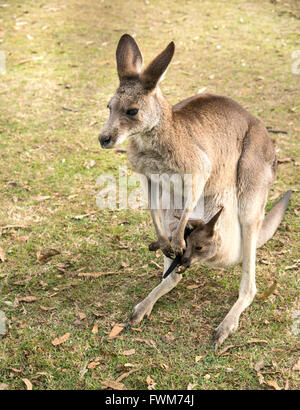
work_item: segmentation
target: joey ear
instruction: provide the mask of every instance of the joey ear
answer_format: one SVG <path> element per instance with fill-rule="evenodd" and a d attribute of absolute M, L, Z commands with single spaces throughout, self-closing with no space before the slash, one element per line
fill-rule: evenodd
<path fill-rule="evenodd" d="M 207 230 L 212 234 L 213 234 L 215 226 L 223 210 L 223 207 L 221 207 L 221 208 L 209 221 L 206 225 L 205 224 Z"/>
<path fill-rule="evenodd" d="M 188 225 L 192 228 L 194 229 L 198 228 L 203 227 L 205 226 L 204 222 L 201 220 L 195 220 L 191 219 L 189 220 L 188 221 Z"/>
<path fill-rule="evenodd" d="M 127 78 L 137 77 L 141 71 L 142 66 L 143 62 L 143 58 L 138 46 L 134 39 L 128 34 L 124 34 L 120 39 L 117 48 L 116 52 L 117 68 L 120 81 Z"/>
<path fill-rule="evenodd" d="M 166 47 L 166 49 L 159 54 L 147 67 L 140 75 L 140 79 L 145 89 L 150 90 L 154 89 L 161 78 L 165 72 L 167 68 L 170 63 L 175 51 L 175 45 L 173 41 Z"/>

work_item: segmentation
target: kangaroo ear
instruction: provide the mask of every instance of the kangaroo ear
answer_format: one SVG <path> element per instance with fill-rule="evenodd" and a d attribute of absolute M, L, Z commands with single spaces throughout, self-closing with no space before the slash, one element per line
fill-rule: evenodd
<path fill-rule="evenodd" d="M 209 233 L 212 234 L 214 233 L 215 226 L 223 210 L 223 206 L 210 220 L 206 225 L 206 228 Z"/>
<path fill-rule="evenodd" d="M 120 39 L 117 48 L 116 52 L 117 68 L 120 81 L 127 78 L 132 78 L 137 77 L 141 71 L 142 66 L 143 62 L 143 58 L 141 53 L 134 39 L 128 34 L 124 34 Z"/>
<path fill-rule="evenodd" d="M 147 67 L 142 73 L 140 79 L 145 89 L 150 90 L 154 89 L 159 81 L 160 81 L 168 66 L 174 54 L 175 46 L 174 42 L 171 42 L 166 48 L 166 49 L 159 54 Z"/>

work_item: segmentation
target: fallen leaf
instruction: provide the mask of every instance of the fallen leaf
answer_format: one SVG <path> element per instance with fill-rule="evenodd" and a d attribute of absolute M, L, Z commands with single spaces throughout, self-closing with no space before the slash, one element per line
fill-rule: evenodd
<path fill-rule="evenodd" d="M 137 369 L 132 369 L 134 370 L 130 370 L 130 371 L 123 374 L 119 377 L 118 378 L 116 381 L 116 382 L 120 382 L 125 378 L 126 378 L 133 373 L 139 370 Z"/>
<path fill-rule="evenodd" d="M 112 339 L 119 335 L 123 330 L 125 326 L 124 324 L 115 324 L 113 328 L 109 334 L 108 339 Z"/>
<path fill-rule="evenodd" d="M 2 247 L 0 245 L 0 259 L 3 263 L 5 261 L 6 257 L 6 253 Z"/>
<path fill-rule="evenodd" d="M 295 269 L 299 266 L 296 264 L 292 264 L 294 265 L 287 266 L 286 265 L 285 270 L 290 270 Z"/>
<path fill-rule="evenodd" d="M 80 277 L 88 277 L 97 278 L 104 275 L 115 274 L 115 272 L 82 272 L 77 275 Z"/>
<path fill-rule="evenodd" d="M 175 340 L 175 336 L 171 333 L 170 332 L 168 333 L 162 337 L 163 341 L 167 343 L 171 343 Z"/>
<path fill-rule="evenodd" d="M 195 360 L 196 363 L 200 361 L 204 356 L 202 355 L 198 356 L 197 357 L 196 355 Z"/>
<path fill-rule="evenodd" d="M 275 290 L 277 286 L 277 282 L 275 279 L 274 281 L 271 286 L 270 286 L 262 293 L 258 295 L 257 294 L 257 299 L 260 300 L 264 300 L 270 296 Z"/>
<path fill-rule="evenodd" d="M 27 242 L 29 238 L 29 235 L 26 235 L 17 237 L 12 238 L 14 239 L 14 241 L 18 242 L 23 243 Z"/>
<path fill-rule="evenodd" d="M 134 364 L 127 362 L 126 364 L 125 362 L 123 366 L 126 368 L 127 367 L 136 367 L 136 364 Z"/>
<path fill-rule="evenodd" d="M 199 285 L 193 284 L 195 285 L 189 285 L 185 288 L 190 289 L 195 289 L 200 287 L 200 285 Z"/>
<path fill-rule="evenodd" d="M 81 312 L 78 312 L 78 316 L 80 320 L 82 320 L 86 318 L 87 317 L 85 313 Z"/>
<path fill-rule="evenodd" d="M 221 350 L 218 354 L 218 356 L 224 355 L 225 352 L 230 349 L 234 347 L 238 347 L 234 345 L 229 345 L 227 346 Z"/>
<path fill-rule="evenodd" d="M 91 160 L 88 162 L 87 162 L 84 164 L 85 168 L 89 169 L 95 166 L 96 163 L 95 160 L 91 159 L 93 160 Z"/>
<path fill-rule="evenodd" d="M 162 269 L 162 268 L 159 264 L 154 261 L 150 261 L 151 264 L 155 265 L 158 269 Z"/>
<path fill-rule="evenodd" d="M 0 226 L 1 231 L 2 230 L 17 229 L 23 229 L 27 227 L 26 225 L 7 225 L 3 226 Z"/>
<path fill-rule="evenodd" d="M 254 365 L 254 369 L 257 373 L 258 372 L 264 367 L 264 362 L 263 360 L 258 362 Z"/>
<path fill-rule="evenodd" d="M 36 196 L 32 197 L 32 199 L 38 202 L 41 202 L 47 200 L 51 198 L 51 196 Z"/>
<path fill-rule="evenodd" d="M 260 339 L 254 338 L 250 339 L 247 341 L 247 344 L 258 343 L 268 343 L 268 341 Z"/>
<path fill-rule="evenodd" d="M 269 199 L 271 201 L 272 201 L 278 198 L 281 194 L 281 192 L 276 192 L 278 193 L 274 193 Z"/>
<path fill-rule="evenodd" d="M 146 379 L 146 380 L 148 387 L 147 386 L 148 390 L 153 390 L 155 387 L 157 383 L 155 383 L 153 379 L 148 375 Z"/>
<path fill-rule="evenodd" d="M 97 213 L 99 211 L 91 211 L 84 214 L 73 216 L 72 219 L 79 220 L 80 220 L 93 215 Z"/>
<path fill-rule="evenodd" d="M 271 263 L 272 262 L 262 259 L 261 258 L 260 262 L 266 265 L 270 265 Z"/>
<path fill-rule="evenodd" d="M 276 381 L 265 381 L 265 383 L 271 387 L 272 387 L 276 390 L 281 390 L 281 389 L 278 385 Z"/>
<path fill-rule="evenodd" d="M 37 300 L 37 297 L 33 296 L 24 296 L 26 297 L 19 298 L 18 301 L 21 302 L 31 303 Z"/>
<path fill-rule="evenodd" d="M 98 324 L 96 323 L 94 323 L 92 330 L 92 334 L 97 334 L 98 332 Z"/>
<path fill-rule="evenodd" d="M 125 356 L 129 356 L 135 354 L 135 349 L 131 349 L 127 350 L 121 351 L 121 355 L 122 354 Z"/>
<path fill-rule="evenodd" d="M 18 373 L 22 373 L 22 370 L 11 367 L 9 367 L 9 370 L 13 370 L 11 371 Z"/>
<path fill-rule="evenodd" d="M 90 363 L 89 363 L 87 367 L 91 370 L 98 366 L 100 363 L 99 361 L 94 361 Z"/>
<path fill-rule="evenodd" d="M 286 379 L 284 390 L 289 390 L 289 381 L 290 380 Z"/>
<path fill-rule="evenodd" d="M 105 388 L 110 388 L 116 390 L 126 390 L 126 389 L 124 385 L 125 384 L 115 381 L 110 380 L 106 380 L 102 382 L 102 387 Z"/>
<path fill-rule="evenodd" d="M 3 383 L 0 383 L 0 390 L 8 390 L 8 385 Z"/>
<path fill-rule="evenodd" d="M 45 311 L 54 310 L 57 308 L 55 307 L 46 307 L 41 305 L 39 306 L 41 310 Z"/>
<path fill-rule="evenodd" d="M 39 251 L 38 251 L 36 255 L 38 263 L 45 261 L 46 261 L 52 257 L 61 253 L 58 250 L 54 249 L 45 249 L 47 250 Z"/>
<path fill-rule="evenodd" d="M 12 282 L 12 284 L 18 286 L 22 286 L 26 285 L 27 282 L 24 280 L 22 281 L 16 281 Z"/>
<path fill-rule="evenodd" d="M 32 390 L 32 384 L 27 378 L 23 378 L 22 381 L 25 383 L 27 390 Z"/>
<path fill-rule="evenodd" d="M 133 340 L 135 341 L 142 342 L 146 344 L 150 347 L 152 347 L 156 349 L 157 351 L 157 346 L 155 342 L 155 341 L 142 338 L 134 338 Z"/>
<path fill-rule="evenodd" d="M 257 374 L 259 382 L 260 385 L 264 384 L 265 380 L 264 382 L 264 376 L 259 372 L 257 372 Z"/>
<path fill-rule="evenodd" d="M 77 141 L 77 143 L 84 151 L 88 151 L 88 148 L 79 141 Z"/>
<path fill-rule="evenodd" d="M 189 383 L 187 387 L 187 390 L 193 390 L 196 386 L 197 385 L 193 383 Z"/>
<path fill-rule="evenodd" d="M 264 362 L 263 360 L 258 362 L 254 365 L 254 369 L 257 373 L 258 378 L 259 382 L 260 385 L 264 384 L 265 380 L 264 382 L 264 377 L 261 373 L 260 371 L 264 366 Z"/>
<path fill-rule="evenodd" d="M 67 333 L 62 336 L 58 338 L 56 338 L 52 341 L 52 345 L 56 346 L 61 344 L 65 342 L 69 339 L 70 335 L 70 333 Z"/>
<path fill-rule="evenodd" d="M 293 367 L 292 370 L 295 371 L 300 371 L 300 357 L 297 362 Z"/>

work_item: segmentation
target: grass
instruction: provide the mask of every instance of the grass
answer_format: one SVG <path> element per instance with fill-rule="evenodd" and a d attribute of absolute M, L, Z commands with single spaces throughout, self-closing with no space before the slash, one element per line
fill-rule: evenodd
<path fill-rule="evenodd" d="M 119 1 L 19 1 L 12 0 L 0 8 L 0 49 L 7 54 L 7 74 L 0 76 L 0 147 L 1 165 L 0 244 L 6 253 L 6 260 L 0 264 L 0 308 L 7 316 L 7 333 L 0 341 L 0 382 L 10 389 L 26 389 L 23 379 L 29 379 L 34 389 L 100 389 L 104 380 L 116 380 L 130 369 L 136 370 L 121 381 L 127 389 L 147 389 L 147 375 L 152 379 L 156 389 L 186 389 L 190 383 L 197 389 L 274 389 L 267 383 L 274 380 L 281 389 L 299 389 L 299 373 L 293 368 L 299 358 L 299 340 L 294 331 L 299 310 L 299 260 L 298 241 L 299 187 L 296 183 L 299 175 L 299 77 L 291 72 L 292 52 L 300 49 L 298 33 L 300 13 L 298 1 L 271 2 L 266 0 L 191 1 L 159 0 L 125 2 Z M 172 40 L 176 42 L 176 53 L 162 88 L 172 103 L 196 93 L 203 86 L 207 91 L 232 97 L 274 129 L 286 130 L 289 134 L 274 134 L 280 158 L 288 158 L 279 167 L 278 178 L 270 193 L 269 207 L 277 195 L 291 188 L 295 191 L 285 218 L 274 238 L 257 253 L 257 284 L 260 294 L 276 279 L 278 283 L 276 293 L 262 301 L 257 299 L 241 318 L 239 330 L 226 341 L 220 354 L 214 352 L 211 340 L 212 331 L 221 321 L 237 297 L 241 266 L 223 272 L 205 268 L 191 269 L 179 286 L 157 303 L 149 320 L 143 321 L 136 330 L 123 331 L 117 339 L 108 340 L 108 335 L 114 324 L 127 321 L 134 305 L 161 281 L 162 256 L 148 253 L 148 244 L 155 236 L 148 212 L 140 210 L 99 210 L 96 205 L 97 177 L 103 173 L 117 172 L 119 165 L 126 165 L 126 155 L 100 150 L 97 137 L 107 116 L 106 103 L 118 85 L 114 55 L 117 42 L 123 32 L 135 34 L 147 62 Z M 36 253 L 52 247 L 62 253 L 38 264 Z M 254 365 L 262 359 L 265 384 L 260 384 Z M 115 272 L 98 278 L 80 277 L 79 272 Z M 54 346 L 51 341 L 67 333 L 71 335 L 65 343 Z M 28 295 L 37 298 L 31 303 L 20 300 Z M 135 353 L 127 357 L 122 352 L 135 348 Z M 82 219 L 73 218 L 86 213 L 90 215 Z M 91 332 L 97 323 L 98 333 Z"/>

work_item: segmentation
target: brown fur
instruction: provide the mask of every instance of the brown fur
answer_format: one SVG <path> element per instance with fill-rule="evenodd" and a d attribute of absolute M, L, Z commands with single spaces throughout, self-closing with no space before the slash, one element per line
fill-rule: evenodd
<path fill-rule="evenodd" d="M 237 328 L 240 315 L 252 301 L 256 292 L 255 279 L 255 256 L 257 240 L 264 215 L 264 210 L 269 189 L 275 177 L 276 167 L 275 147 L 263 124 L 230 98 L 208 94 L 194 96 L 183 101 L 172 107 L 163 95 L 159 87 L 159 83 L 174 53 L 173 42 L 143 70 L 141 53 L 134 39 L 127 34 L 121 37 L 117 50 L 117 61 L 120 86 L 109 104 L 110 116 L 99 137 L 101 145 L 106 148 L 111 148 L 130 136 L 128 155 L 131 165 L 134 170 L 147 176 L 150 186 L 153 182 L 151 174 L 192 174 L 192 179 L 187 186 L 187 195 L 181 218 L 169 242 L 166 224 L 167 213 L 152 206 L 151 213 L 160 246 L 166 255 L 173 253 L 182 254 L 185 248 L 184 231 L 189 218 L 200 198 L 204 198 L 204 220 L 208 220 L 220 206 L 225 206 L 220 223 L 220 229 L 224 239 L 215 258 L 214 266 L 227 266 L 243 259 L 243 270 L 239 298 L 216 331 L 216 343 L 221 344 L 229 334 Z M 133 322 L 137 322 L 150 313 L 157 299 L 175 286 L 180 279 L 171 274 L 140 303 L 134 308 Z M 128 111 L 132 107 L 139 111 L 133 116 L 129 116 Z M 170 263 L 170 259 L 165 259 L 166 266 Z"/>

